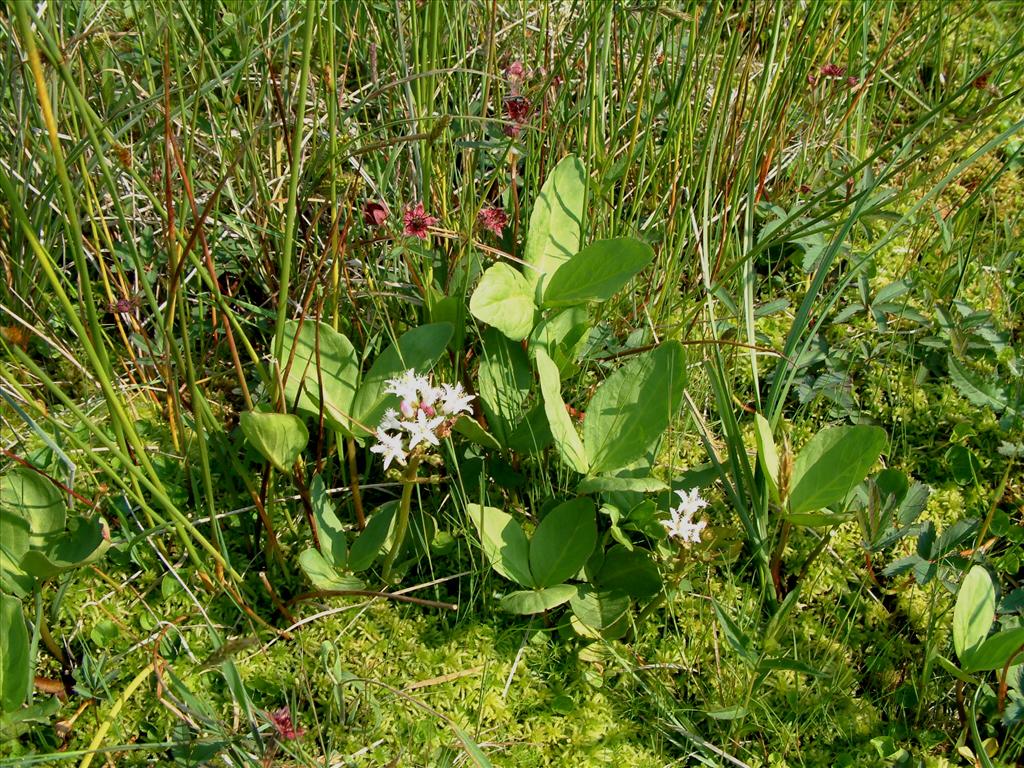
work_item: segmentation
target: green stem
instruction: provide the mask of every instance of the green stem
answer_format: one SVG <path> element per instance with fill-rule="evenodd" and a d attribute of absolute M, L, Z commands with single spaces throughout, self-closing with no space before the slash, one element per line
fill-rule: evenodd
<path fill-rule="evenodd" d="M 402 476 L 403 489 L 398 512 L 398 520 L 396 525 L 394 543 L 383 564 L 383 580 L 389 581 L 394 562 L 403 544 L 408 529 L 412 491 L 416 483 L 417 470 L 421 459 L 417 456 L 412 456 Z"/>
<path fill-rule="evenodd" d="M 297 211 L 297 194 L 300 171 L 304 120 L 313 36 L 315 0 L 307 0 L 304 24 L 304 40 L 296 110 L 296 118 L 292 136 L 289 185 L 286 212 L 286 224 L 280 258 L 277 320 L 275 329 L 274 356 L 277 361 L 281 360 L 283 354 L 284 336 L 284 325 L 287 320 L 288 298 L 294 247 Z"/>

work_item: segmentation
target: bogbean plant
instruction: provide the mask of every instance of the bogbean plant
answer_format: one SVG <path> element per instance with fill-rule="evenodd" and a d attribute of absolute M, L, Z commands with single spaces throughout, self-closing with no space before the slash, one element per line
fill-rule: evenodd
<path fill-rule="evenodd" d="M 552 499 L 530 510 L 517 494 L 484 486 L 476 499 L 463 487 L 457 493 L 485 556 L 496 572 L 516 585 L 499 603 L 514 614 L 538 614 L 569 603 L 572 625 L 584 634 L 618 637 L 628 630 L 631 605 L 650 605 L 664 594 L 660 562 L 671 562 L 677 574 L 687 547 L 700 543 L 710 515 L 701 490 L 659 476 L 654 467 L 664 434 L 679 420 L 686 381 L 686 354 L 677 339 L 626 350 L 625 363 L 604 376 L 580 411 L 566 404 L 562 382 L 588 375 L 584 352 L 595 333 L 592 308 L 612 299 L 655 258 L 649 245 L 629 237 L 582 244 L 587 178 L 581 163 L 571 155 L 554 167 L 533 208 L 521 268 L 499 261 L 483 271 L 469 299 L 469 313 L 482 325 L 476 369 L 469 372 L 472 395 L 458 382 L 435 384 L 430 371 L 456 335 L 449 323 L 433 323 L 410 330 L 374 360 L 364 377 L 353 343 L 325 323 L 292 320 L 284 326 L 282 399 L 277 406 L 330 426 L 348 456 L 357 534 L 351 542 L 317 472 L 306 490 L 300 456 L 309 438 L 299 415 L 256 411 L 243 415 L 242 428 L 250 442 L 279 470 L 293 471 L 307 509 L 313 544 L 298 560 L 317 589 L 339 591 L 364 588 L 363 575 L 380 562 L 379 578 L 391 584 L 430 547 L 439 527 L 428 509 L 412 507 L 421 467 L 442 465 L 441 441 L 452 436 L 475 445 L 469 452 L 496 466 L 543 466 L 549 448 L 563 467 Z M 771 601 L 781 601 L 828 543 L 827 532 L 797 573 L 782 574 L 783 554 L 795 527 L 834 528 L 850 518 L 856 490 L 886 447 L 885 431 L 865 424 L 821 430 L 795 457 L 777 450 L 768 420 L 758 414 L 754 422 L 758 457 L 754 464 L 733 464 L 734 479 L 710 451 L 725 484 L 738 494 L 735 476 L 747 481 L 747 493 L 739 509 L 748 551 Z M 401 486 L 400 496 L 364 516 L 355 455 L 360 443 Z M 750 462 L 741 443 L 729 451 Z M 666 502 L 672 489 L 679 495 L 676 507 Z M 741 510 L 762 509 L 756 521 Z"/>

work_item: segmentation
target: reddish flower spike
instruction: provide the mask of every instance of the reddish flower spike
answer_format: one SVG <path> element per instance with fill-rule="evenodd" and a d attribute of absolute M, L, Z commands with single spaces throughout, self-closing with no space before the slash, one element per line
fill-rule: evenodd
<path fill-rule="evenodd" d="M 531 104 L 529 100 L 522 96 L 515 96 L 505 100 L 504 104 L 507 117 L 513 121 L 522 124 L 528 119 L 531 109 Z"/>
<path fill-rule="evenodd" d="M 497 236 L 501 236 L 508 220 L 506 213 L 502 209 L 495 207 L 491 207 L 480 210 L 478 216 L 478 222 L 482 227 L 491 231 Z"/>
<path fill-rule="evenodd" d="M 426 213 L 422 202 L 418 202 L 409 207 L 404 214 L 404 234 L 422 239 L 426 239 L 430 228 L 440 220 L 435 217 L 431 216 Z"/>
<path fill-rule="evenodd" d="M 288 705 L 271 712 L 266 713 L 277 734 L 278 737 L 284 740 L 295 740 L 304 735 L 305 729 L 295 727 Z"/>

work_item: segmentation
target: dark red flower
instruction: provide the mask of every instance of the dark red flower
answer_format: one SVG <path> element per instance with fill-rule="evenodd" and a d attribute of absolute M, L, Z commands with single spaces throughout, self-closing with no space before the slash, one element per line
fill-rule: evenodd
<path fill-rule="evenodd" d="M 829 63 L 822 67 L 820 72 L 823 77 L 832 78 L 841 78 L 845 76 L 846 68 L 833 63 Z"/>
<path fill-rule="evenodd" d="M 985 72 L 974 80 L 971 85 L 976 89 L 980 90 L 984 90 L 988 88 L 989 73 Z"/>
<path fill-rule="evenodd" d="M 514 123 L 507 123 L 502 128 L 504 135 L 511 138 L 517 137 L 521 131 L 521 125 Z"/>
<path fill-rule="evenodd" d="M 303 728 L 296 727 L 292 717 L 288 705 L 271 712 L 266 713 L 277 734 L 278 737 L 284 740 L 295 740 L 304 735 L 305 731 Z"/>
<path fill-rule="evenodd" d="M 406 209 L 404 216 L 404 234 L 422 239 L 426 239 L 430 227 L 434 226 L 439 220 L 435 217 L 426 214 L 424 207 L 422 202 L 418 202 Z"/>
<path fill-rule="evenodd" d="M 859 84 L 859 78 L 855 76 L 849 76 L 847 79 L 847 85 L 851 88 L 856 88 Z"/>
<path fill-rule="evenodd" d="M 489 207 L 479 211 L 478 216 L 478 223 L 483 227 L 491 231 L 496 235 L 500 237 L 508 221 L 508 217 L 502 209 L 495 207 Z"/>
<path fill-rule="evenodd" d="M 516 96 L 505 99 L 504 105 L 507 117 L 513 121 L 522 124 L 528 119 L 531 109 L 531 105 L 529 100 L 522 96 Z"/>
<path fill-rule="evenodd" d="M 367 226 L 373 228 L 381 226 L 389 216 L 389 211 L 387 207 L 383 202 L 372 200 L 368 200 L 363 204 L 362 211 L 364 222 Z"/>

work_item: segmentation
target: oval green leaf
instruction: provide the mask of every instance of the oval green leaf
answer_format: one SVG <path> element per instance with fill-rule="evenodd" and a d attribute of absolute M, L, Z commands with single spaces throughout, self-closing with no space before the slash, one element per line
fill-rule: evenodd
<path fill-rule="evenodd" d="M 581 234 L 586 195 L 586 175 L 584 167 L 577 157 L 571 155 L 562 159 L 551 172 L 542 187 L 532 211 L 524 251 L 524 260 L 529 267 L 525 275 L 537 298 L 543 295 L 545 276 L 551 274 L 580 250 Z"/>
<path fill-rule="evenodd" d="M 562 584 L 538 590 L 531 590 L 517 591 L 504 596 L 500 601 L 501 608 L 509 612 L 521 615 L 531 615 L 541 613 L 569 601 L 576 593 L 577 589 L 575 585 Z"/>
<path fill-rule="evenodd" d="M 360 371 L 357 355 L 349 339 L 325 323 L 305 320 L 301 325 L 296 321 L 289 321 L 285 326 L 285 345 L 283 354 L 282 367 L 292 361 L 288 376 L 283 385 L 288 407 L 315 416 L 320 413 L 321 392 L 325 419 L 338 429 L 346 430 L 350 428 L 350 417 Z"/>
<path fill-rule="evenodd" d="M 623 468 L 644 455 L 655 441 L 660 438 L 679 409 L 685 384 L 685 361 L 682 347 L 678 342 L 670 341 L 653 350 L 639 355 L 603 381 L 587 407 L 583 430 L 583 440 L 590 469 L 593 474 L 608 473 Z"/>
<path fill-rule="evenodd" d="M 969 659 L 973 660 L 973 654 L 986 638 L 994 620 L 996 596 L 996 591 L 988 571 L 980 565 L 974 565 L 962 582 L 954 609 L 953 620 L 953 634 L 954 648 L 959 659 L 964 663 Z"/>
<path fill-rule="evenodd" d="M 309 437 L 307 428 L 301 419 L 293 414 L 267 413 L 252 411 L 240 414 L 240 425 L 243 433 L 250 444 L 268 461 L 276 468 L 284 473 L 289 471 L 307 444 Z"/>
<path fill-rule="evenodd" d="M 477 319 L 496 328 L 512 340 L 519 341 L 526 337 L 533 328 L 536 309 L 532 287 L 524 275 L 505 263 L 497 263 L 485 271 L 477 287 L 470 298 L 470 311 Z"/>
<path fill-rule="evenodd" d="M 791 490 L 789 500 L 790 512 L 797 514 L 821 509 L 844 499 L 855 486 L 862 482 L 885 448 L 887 440 L 886 432 L 879 427 L 864 425 L 825 428 L 817 433 L 802 449 L 794 462 Z"/>
<path fill-rule="evenodd" d="M 529 543 L 520 525 L 509 515 L 497 508 L 470 503 L 467 507 L 467 514 L 477 530 L 483 551 L 494 570 L 504 577 L 526 587 L 534 587 L 534 581 L 530 571 Z"/>
<path fill-rule="evenodd" d="M 20 600 L 11 596 L 0 593 L 0 713 L 11 713 L 20 710 L 28 694 L 32 675 L 33 664 L 29 654 L 29 638 Z"/>
<path fill-rule="evenodd" d="M 609 299 L 637 274 L 653 261 L 655 254 L 649 245 L 633 238 L 615 238 L 594 242 L 566 261 L 549 277 L 543 298 L 543 306 L 548 307 L 570 306 L 592 301 L 604 301 Z"/>
<path fill-rule="evenodd" d="M 983 641 L 979 646 L 965 651 L 965 658 L 961 658 L 965 672 L 971 672 L 1001 670 L 1016 654 L 1019 662 L 1019 652 L 1024 644 L 1024 627 L 1017 627 L 1012 629 L 1004 630 Z"/>
<path fill-rule="evenodd" d="M 529 549 L 529 562 L 534 584 L 539 587 L 549 587 L 566 581 L 578 573 L 592 553 L 597 541 L 596 512 L 592 499 L 583 497 L 570 500 L 558 505 L 547 514 L 535 530 Z"/>

